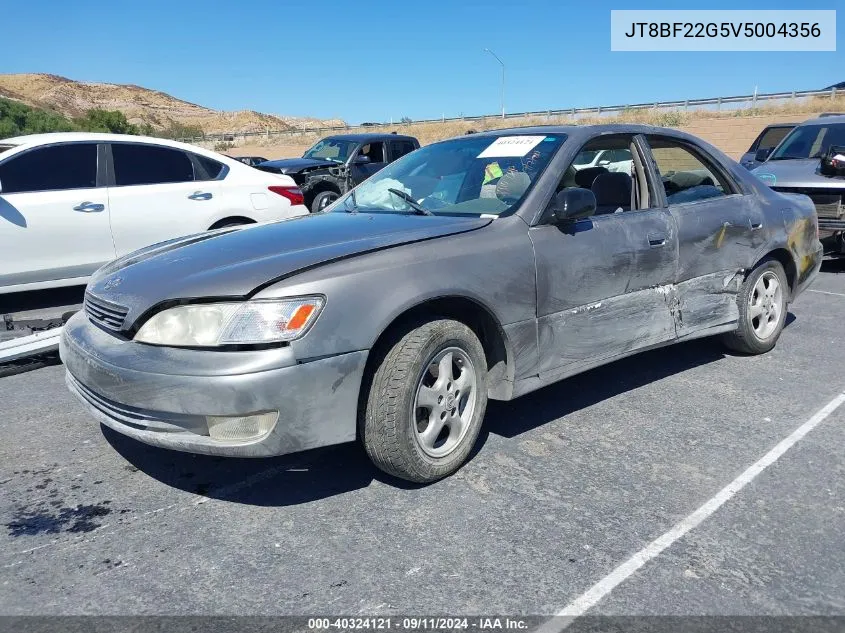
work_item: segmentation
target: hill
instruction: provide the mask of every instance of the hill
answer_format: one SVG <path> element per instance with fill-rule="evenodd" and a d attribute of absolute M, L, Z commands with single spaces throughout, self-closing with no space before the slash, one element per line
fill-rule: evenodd
<path fill-rule="evenodd" d="M 207 134 L 251 132 L 308 128 L 330 125 L 344 125 L 340 120 L 323 121 L 318 119 L 279 116 L 248 110 L 229 112 L 215 110 L 179 99 L 168 94 L 134 85 L 81 82 L 50 74 L 0 74 L 0 96 L 40 109 L 55 112 L 71 119 L 85 116 L 91 109 L 116 110 L 122 112 L 130 123 L 140 127 L 148 124 L 156 131 L 178 128 L 198 128 Z"/>

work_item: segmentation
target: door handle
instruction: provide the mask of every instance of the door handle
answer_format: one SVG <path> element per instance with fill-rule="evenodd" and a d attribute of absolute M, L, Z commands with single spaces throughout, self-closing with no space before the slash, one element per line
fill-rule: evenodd
<path fill-rule="evenodd" d="M 104 204 L 89 202 L 91 201 L 87 201 L 79 204 L 73 207 L 73 211 L 86 212 L 102 212 L 105 208 Z"/>
<path fill-rule="evenodd" d="M 197 191 L 187 197 L 190 199 L 193 200 L 208 200 L 213 197 L 212 193 L 208 192 Z"/>
<path fill-rule="evenodd" d="M 666 234 L 652 233 L 648 235 L 649 247 L 656 248 L 664 246 L 666 243 Z"/>

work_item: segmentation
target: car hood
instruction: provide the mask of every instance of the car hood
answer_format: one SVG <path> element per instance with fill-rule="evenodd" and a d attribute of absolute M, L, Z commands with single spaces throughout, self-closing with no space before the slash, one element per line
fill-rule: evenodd
<path fill-rule="evenodd" d="M 833 188 L 845 188 L 845 178 L 825 176 L 820 173 L 820 159 L 771 160 L 764 162 L 752 170 L 753 174 L 762 180 L 770 187 Z"/>
<path fill-rule="evenodd" d="M 130 324 L 152 307 L 164 302 L 206 298 L 245 298 L 273 282 L 318 265 L 377 250 L 479 229 L 492 222 L 491 218 L 405 215 L 396 213 L 324 213 L 259 225 L 203 233 L 151 246 L 116 260 L 96 271 L 87 290 L 98 297 L 127 309 L 126 326 Z"/>
<path fill-rule="evenodd" d="M 288 159 L 282 159 L 266 161 L 256 166 L 262 168 L 270 168 L 274 171 L 278 171 L 278 173 L 287 174 L 298 173 L 304 169 L 318 167 L 335 167 L 340 166 L 340 163 L 326 160 L 303 158 L 292 158 Z"/>

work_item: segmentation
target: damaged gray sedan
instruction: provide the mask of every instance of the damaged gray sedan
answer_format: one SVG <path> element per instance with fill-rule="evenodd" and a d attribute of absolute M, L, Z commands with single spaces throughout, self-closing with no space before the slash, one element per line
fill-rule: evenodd
<path fill-rule="evenodd" d="M 429 145 L 391 164 L 319 214 L 263 225 L 218 231 L 158 244 L 113 262 L 97 272 L 86 291 L 85 308 L 65 325 L 61 347 L 69 387 L 100 422 L 123 434 L 160 447 L 219 455 L 262 457 L 359 439 L 376 466 L 403 479 L 427 483 L 454 472 L 467 458 L 479 433 L 488 399 L 509 400 L 572 375 L 637 352 L 699 337 L 719 335 L 730 348 L 755 355 L 772 349 L 782 331 L 789 303 L 811 282 L 822 264 L 816 214 L 809 197 L 777 193 L 713 147 L 677 131 L 648 126 L 531 127 L 480 133 Z M 610 172 L 600 166 L 575 170 L 585 153 L 621 149 L 632 156 L 630 173 Z"/>

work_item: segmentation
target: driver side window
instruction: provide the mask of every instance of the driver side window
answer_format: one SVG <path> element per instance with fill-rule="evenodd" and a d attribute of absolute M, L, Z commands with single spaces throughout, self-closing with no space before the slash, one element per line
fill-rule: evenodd
<path fill-rule="evenodd" d="M 359 152 L 359 156 L 365 156 L 369 159 L 371 163 L 381 163 L 385 162 L 384 155 L 384 143 L 380 142 L 373 142 L 363 146 Z"/>
<path fill-rule="evenodd" d="M 565 172 L 557 189 L 559 191 L 568 188 L 581 188 L 591 190 L 596 199 L 596 215 L 618 213 L 633 210 L 648 208 L 654 197 L 649 193 L 648 182 L 642 167 L 642 161 L 638 155 L 634 161 L 633 135 L 615 135 L 596 138 L 585 144 Z"/>

